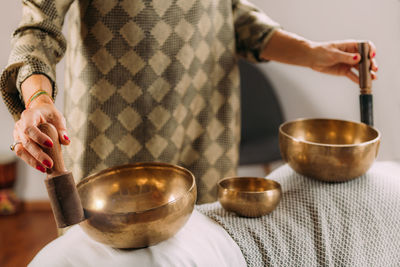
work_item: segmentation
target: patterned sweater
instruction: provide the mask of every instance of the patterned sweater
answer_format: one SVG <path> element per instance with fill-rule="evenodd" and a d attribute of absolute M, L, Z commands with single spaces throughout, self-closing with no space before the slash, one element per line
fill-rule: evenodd
<path fill-rule="evenodd" d="M 240 110 L 239 79 L 236 55 L 239 55 L 253 61 L 261 61 L 260 52 L 278 25 L 252 5 L 243 0 L 47 0 L 23 0 L 23 15 L 21 23 L 13 35 L 13 47 L 8 65 L 0 76 L 0 88 L 4 101 L 16 121 L 25 107 L 20 95 L 20 85 L 26 78 L 35 73 L 45 74 L 53 82 L 54 98 L 57 93 L 55 66 L 66 52 L 66 68 L 64 113 L 71 144 L 65 148 L 64 155 L 67 166 L 78 180 L 92 173 L 111 166 L 140 161 L 158 161 L 181 165 L 192 171 L 196 177 L 199 203 L 215 200 L 217 179 L 235 174 L 238 160 L 238 147 L 240 136 Z M 64 37 L 61 32 L 67 10 L 68 37 Z"/>

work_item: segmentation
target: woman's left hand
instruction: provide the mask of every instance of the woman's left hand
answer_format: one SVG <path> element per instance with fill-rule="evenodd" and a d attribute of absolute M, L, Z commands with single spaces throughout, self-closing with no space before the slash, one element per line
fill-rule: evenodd
<path fill-rule="evenodd" d="M 361 56 L 358 52 L 358 41 L 352 40 L 347 41 L 338 41 L 322 43 L 313 43 L 311 51 L 312 58 L 311 62 L 313 62 L 311 66 L 312 69 L 320 72 L 334 75 L 345 76 L 358 84 L 359 80 L 358 76 L 354 70 L 358 70 L 358 64 L 361 60 Z M 377 79 L 376 72 L 379 70 L 375 59 L 376 49 L 372 42 L 368 42 L 370 47 L 369 55 L 371 60 L 371 73 L 372 79 Z"/>

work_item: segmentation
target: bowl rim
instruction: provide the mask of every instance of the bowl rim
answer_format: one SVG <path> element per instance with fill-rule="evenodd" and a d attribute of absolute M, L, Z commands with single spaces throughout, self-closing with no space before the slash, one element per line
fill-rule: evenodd
<path fill-rule="evenodd" d="M 380 131 L 376 128 L 372 126 L 365 124 L 361 122 L 350 120 L 337 119 L 327 118 L 298 118 L 298 119 L 287 121 L 283 123 L 279 126 L 279 133 L 292 140 L 302 143 L 309 144 L 317 146 L 332 147 L 338 147 L 336 148 L 344 147 L 365 146 L 370 144 L 375 143 L 381 139 L 381 135 Z M 370 128 L 377 133 L 377 135 L 374 139 L 364 142 L 356 144 L 328 144 L 313 142 L 305 140 L 301 140 L 294 137 L 283 131 L 283 127 L 291 123 L 293 123 L 303 121 L 314 121 L 312 120 L 333 121 L 337 121 L 341 122 L 352 123 L 360 125 L 361 124 L 367 127 L 368 128 Z"/>
<path fill-rule="evenodd" d="M 276 181 L 265 177 L 247 176 L 233 176 L 231 177 L 226 177 L 222 179 L 217 182 L 218 188 L 225 190 L 229 192 L 233 192 L 249 194 L 261 194 L 265 193 L 269 191 L 278 190 L 282 191 L 282 188 L 280 183 Z M 259 180 L 260 179 L 268 181 L 273 183 L 275 187 L 274 188 L 261 191 L 239 191 L 234 189 L 222 187 L 221 183 L 227 180 L 231 180 L 233 179 L 255 179 Z"/>
<path fill-rule="evenodd" d="M 149 209 L 137 211 L 123 212 L 112 212 L 108 211 L 103 213 L 110 215 L 124 215 L 141 214 L 145 212 L 150 212 L 161 208 L 171 204 L 180 200 L 185 197 L 189 194 L 196 189 L 196 182 L 195 177 L 191 171 L 185 168 L 178 165 L 168 163 L 160 162 L 134 162 L 136 163 L 131 163 L 114 166 L 105 169 L 98 172 L 92 174 L 82 179 L 76 186 L 77 190 L 86 184 L 91 180 L 98 178 L 103 174 L 113 171 L 118 169 L 119 170 L 131 167 L 142 167 L 146 166 L 163 167 L 171 167 L 182 171 L 188 174 L 192 178 L 192 182 L 189 189 L 183 194 L 179 197 L 158 206 Z M 90 212 L 97 213 L 101 213 L 101 212 L 95 210 L 87 209 Z"/>

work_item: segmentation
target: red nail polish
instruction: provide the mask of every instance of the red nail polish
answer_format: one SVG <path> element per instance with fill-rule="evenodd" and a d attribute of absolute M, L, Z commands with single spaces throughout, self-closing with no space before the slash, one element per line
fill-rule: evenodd
<path fill-rule="evenodd" d="M 51 168 L 51 164 L 50 161 L 46 160 L 44 160 L 43 163 L 46 167 Z"/>
<path fill-rule="evenodd" d="M 70 140 L 68 136 L 66 135 L 64 135 L 64 139 L 68 141 Z"/>
<path fill-rule="evenodd" d="M 50 141 L 46 140 L 44 143 L 44 145 L 51 148 L 52 146 L 53 148 L 53 143 Z"/>
<path fill-rule="evenodd" d="M 46 170 L 43 166 L 39 165 L 38 166 L 37 164 L 36 169 L 44 173 L 46 172 Z"/>
<path fill-rule="evenodd" d="M 357 60 L 358 59 L 358 55 L 355 55 L 353 58 L 353 60 Z"/>
<path fill-rule="evenodd" d="M 375 54 L 377 53 L 373 52 L 372 57 L 373 58 L 377 55 Z"/>

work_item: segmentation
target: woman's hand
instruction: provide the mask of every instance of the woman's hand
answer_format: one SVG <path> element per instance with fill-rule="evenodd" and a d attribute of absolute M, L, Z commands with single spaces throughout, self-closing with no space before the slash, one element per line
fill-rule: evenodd
<path fill-rule="evenodd" d="M 280 29 L 275 31 L 271 38 L 262 51 L 261 57 L 267 60 L 272 60 L 284 63 L 312 68 L 314 70 L 321 72 L 336 75 L 345 76 L 359 84 L 358 75 L 352 71 L 358 69 L 358 65 L 362 56 L 358 52 L 358 41 L 352 40 L 348 41 L 320 42 L 313 42 L 295 34 Z M 378 69 L 375 59 L 376 47 L 369 41 L 370 51 L 370 57 L 372 62 L 371 67 L 371 74 L 373 79 L 377 79 L 376 72 Z"/>
<path fill-rule="evenodd" d="M 32 101 L 27 109 L 22 112 L 20 120 L 15 123 L 14 131 L 13 132 L 14 140 L 22 143 L 15 146 L 14 150 L 18 157 L 19 157 L 31 166 L 40 171 L 45 172 L 47 168 L 51 168 L 53 164 L 52 160 L 40 147 L 52 147 L 53 143 L 50 138 L 39 130 L 38 125 L 46 122 L 54 125 L 59 133 L 59 139 L 61 144 L 66 145 L 70 143 L 69 139 L 66 133 L 65 119 L 61 113 L 55 106 L 50 96 L 51 94 L 51 85 L 47 77 L 42 75 L 33 75 L 24 81 L 21 87 L 26 104 L 31 95 L 30 93 L 35 91 L 38 87 L 50 93 L 49 95 L 45 94 L 39 96 Z"/>
<path fill-rule="evenodd" d="M 315 70 L 320 72 L 334 75 L 345 76 L 358 84 L 359 80 L 358 75 L 352 70 L 358 70 L 358 64 L 361 60 L 361 56 L 358 52 L 358 42 L 354 40 L 350 40 L 348 41 L 341 41 L 322 43 L 315 43 L 311 45 L 311 54 L 312 62 L 310 67 Z M 377 78 L 376 72 L 379 70 L 375 60 L 376 49 L 372 42 L 369 42 L 370 49 L 369 56 L 371 60 L 371 74 L 373 80 Z"/>

